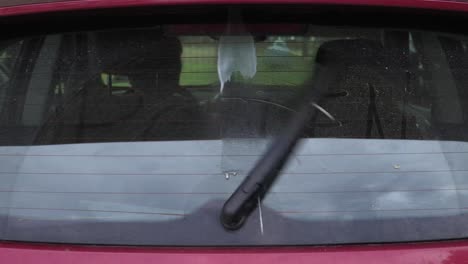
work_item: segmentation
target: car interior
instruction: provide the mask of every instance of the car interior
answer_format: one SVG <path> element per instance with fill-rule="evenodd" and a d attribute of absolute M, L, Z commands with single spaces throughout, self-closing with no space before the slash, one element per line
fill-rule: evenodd
<path fill-rule="evenodd" d="M 24 40 L 20 42 L 36 42 L 37 62 L 31 68 L 27 89 L 11 92 L 12 87 L 5 87 L 5 102 L 2 107 L 3 122 L 12 124 L 13 139 L 2 144 L 54 144 L 96 142 L 270 137 L 276 135 L 295 112 L 305 88 L 321 89 L 321 97 L 317 103 L 330 115 L 334 117 L 334 121 L 322 113 L 309 122 L 303 137 L 414 139 L 463 139 L 464 123 L 466 107 L 462 105 L 465 59 L 466 45 L 448 36 L 438 36 L 433 33 L 369 29 L 361 33 L 349 35 L 338 30 L 335 36 L 325 29 L 317 30 L 315 36 L 255 36 L 256 46 L 266 49 L 259 57 L 258 76 L 264 74 L 267 81 L 260 82 L 250 81 L 235 75 L 220 94 L 217 79 L 199 85 L 186 76 L 195 74 L 193 79 L 204 74 L 216 78 L 215 53 L 189 55 L 191 45 L 208 43 L 213 51 L 218 37 L 196 36 L 181 36 L 168 33 L 167 27 L 159 26 L 151 28 L 130 29 L 51 35 L 41 39 Z M 286 85 L 273 79 L 275 74 L 289 74 L 294 77 L 298 73 L 302 74 L 304 82 Z M 305 45 L 307 39 L 309 46 L 285 55 L 272 56 L 267 51 Z M 202 61 L 209 61 L 208 69 L 203 69 Z M 21 98 L 13 103 L 7 101 L 11 98 Z M 307 61 L 297 69 L 299 61 Z"/>

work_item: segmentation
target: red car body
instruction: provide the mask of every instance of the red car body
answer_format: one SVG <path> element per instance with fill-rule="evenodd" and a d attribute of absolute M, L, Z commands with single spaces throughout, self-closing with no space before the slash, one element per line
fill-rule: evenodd
<path fill-rule="evenodd" d="M 415 243 L 359 245 L 308 247 L 303 246 L 297 247 L 221 248 L 188 248 L 124 247 L 42 244 L 5 242 L 0 243 L 0 263 L 32 263 L 36 264 L 73 263 L 119 263 L 123 264 L 158 263 L 304 263 L 413 263 L 468 263 L 468 240 Z M 428 10 L 443 10 L 468 12 L 468 2 L 439 0 L 135 0 L 131 1 L 119 0 L 81 0 L 59 1 L 30 0 L 26 1 L 4 1 L 0 5 L 0 17 L 39 14 L 52 12 L 147 6 L 169 5 L 222 4 L 307 4 L 334 5 L 388 7 L 401 7 Z"/>
<path fill-rule="evenodd" d="M 32 1 L 4 1 L 13 3 L 11 5 L 5 4 L 0 9 L 0 16 L 5 16 L 63 11 L 76 10 L 98 9 L 124 7 L 132 7 L 158 5 L 196 5 L 205 4 L 209 5 L 222 4 L 312 4 L 365 6 L 374 6 L 397 7 L 442 10 L 461 11 L 468 11 L 468 3 L 462 1 L 426 0 L 135 0 L 131 1 L 119 0 L 80 0 L 58 1 Z M 26 4 L 16 4 L 22 2 Z"/>

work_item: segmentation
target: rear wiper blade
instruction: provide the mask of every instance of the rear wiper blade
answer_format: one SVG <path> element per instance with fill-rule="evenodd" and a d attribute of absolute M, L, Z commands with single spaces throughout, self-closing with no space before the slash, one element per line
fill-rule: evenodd
<path fill-rule="evenodd" d="M 331 115 L 316 103 L 320 95 L 319 91 L 314 87 L 306 92 L 303 97 L 303 102 L 296 113 L 290 120 L 278 137 L 274 140 L 261 159 L 256 164 L 233 194 L 229 198 L 225 203 L 222 210 L 221 221 L 224 228 L 231 230 L 237 230 L 242 226 L 247 218 L 258 205 L 280 174 L 281 169 L 283 168 L 298 142 L 310 120 L 315 117 L 318 111 L 323 112 L 330 120 L 336 121 Z"/>

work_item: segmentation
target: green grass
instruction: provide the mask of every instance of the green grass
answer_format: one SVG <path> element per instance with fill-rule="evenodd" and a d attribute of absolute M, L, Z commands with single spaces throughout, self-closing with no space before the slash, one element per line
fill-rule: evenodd
<path fill-rule="evenodd" d="M 263 43 L 257 46 L 257 73 L 251 80 L 243 80 L 238 73 L 233 76 L 233 80 L 241 81 L 252 84 L 264 85 L 287 86 L 293 86 L 302 85 L 312 74 L 312 66 L 313 57 L 302 58 L 300 50 L 295 46 L 292 50 L 293 55 L 286 57 L 264 57 L 267 46 Z M 219 81 L 217 71 L 217 49 L 215 43 L 201 43 L 199 44 L 188 44 L 184 45 L 182 57 L 182 70 L 179 82 L 181 86 L 190 86 L 219 85 Z M 113 86 L 117 88 L 130 87 L 129 83 L 125 81 L 114 81 Z M 107 84 L 107 75 L 103 73 L 102 78 L 104 84 Z M 314 50 L 313 46 L 309 50 Z"/>
<path fill-rule="evenodd" d="M 249 83 L 263 85 L 301 85 L 311 76 L 312 70 L 311 63 L 299 60 L 298 60 L 290 65 L 282 65 L 282 67 L 259 62 L 256 75 L 250 80 L 243 80 Z M 183 68 L 180 79 L 180 85 L 184 86 L 189 85 L 207 85 L 217 83 L 219 82 L 217 73 L 216 64 L 191 63 L 183 62 Z M 237 79 L 238 74 L 235 74 L 233 79 Z"/>

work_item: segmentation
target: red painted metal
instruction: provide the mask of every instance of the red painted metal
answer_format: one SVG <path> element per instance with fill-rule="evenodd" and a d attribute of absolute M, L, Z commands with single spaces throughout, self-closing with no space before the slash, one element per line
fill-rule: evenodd
<path fill-rule="evenodd" d="M 396 263 L 400 264 L 437 263 L 449 264 L 468 263 L 468 241 L 460 241 L 456 242 L 448 242 L 405 244 L 369 245 L 355 246 L 320 247 L 290 247 L 256 248 L 135 248 L 113 247 L 52 245 L 0 243 L 0 263 L 17 264 L 79 264 L 104 264 L 117 263 L 121 264 L 174 263 L 192 263 L 221 264 L 226 263 L 261 264 L 265 263 L 271 264 L 278 263 L 287 264 L 292 263 L 299 264 L 303 263 L 312 264 L 318 263 L 323 264 L 363 264 L 368 263 L 385 264 Z"/>
<path fill-rule="evenodd" d="M 461 1 L 435 0 L 134 0 L 130 1 L 126 0 L 73 0 L 69 1 L 47 2 L 32 4 L 28 4 L 5 7 L 0 7 L 0 16 L 5 16 L 31 14 L 38 13 L 63 11 L 95 9 L 144 6 L 179 5 L 187 5 L 204 4 L 208 5 L 223 4 L 313 4 L 336 5 L 380 6 L 387 7 L 400 7 L 426 9 L 461 11 L 468 11 L 468 2 Z"/>

